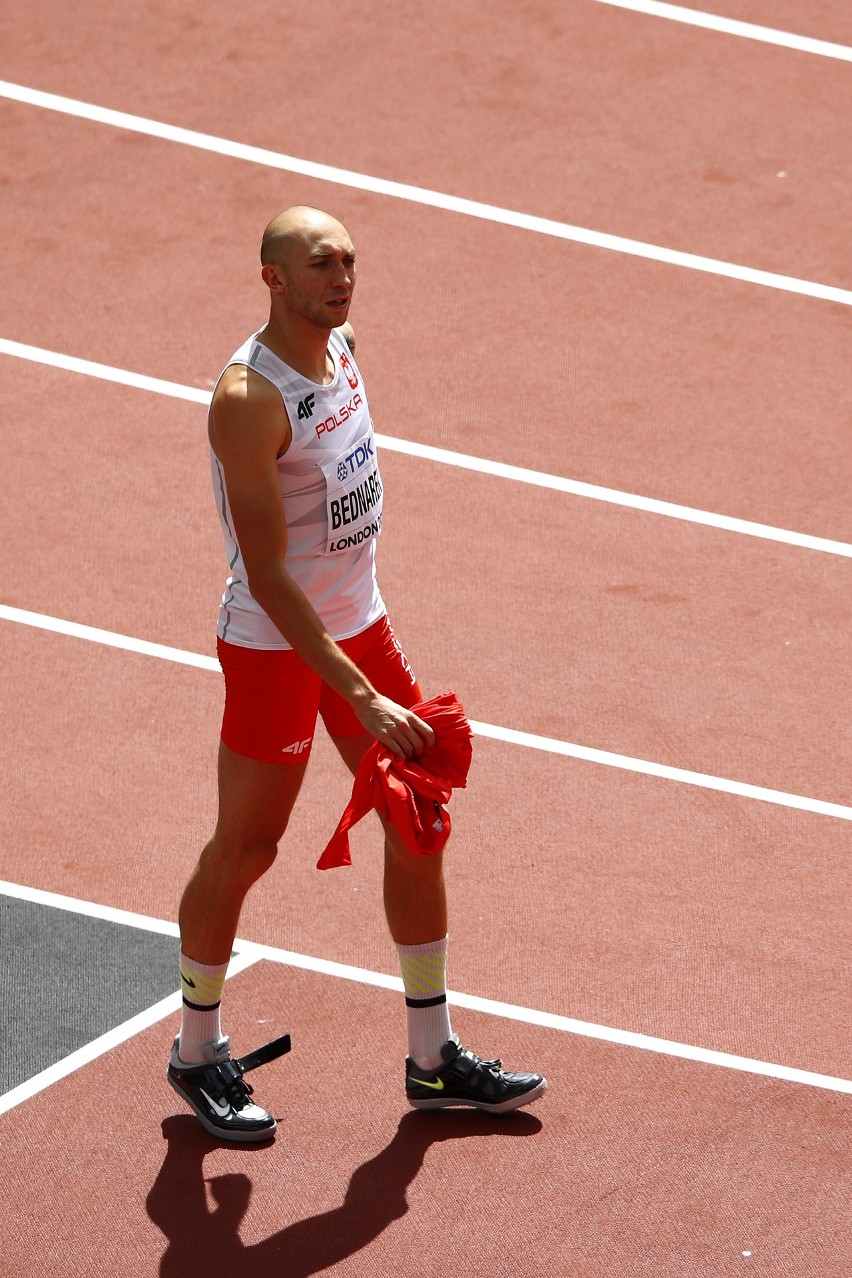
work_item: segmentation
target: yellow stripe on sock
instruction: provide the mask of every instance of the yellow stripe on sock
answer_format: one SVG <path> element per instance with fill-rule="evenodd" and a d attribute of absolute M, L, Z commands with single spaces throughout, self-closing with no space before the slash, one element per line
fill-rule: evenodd
<path fill-rule="evenodd" d="M 214 1005 L 220 1001 L 225 978 L 225 972 L 212 976 L 208 975 L 192 965 L 182 962 L 180 966 L 181 981 L 183 994 L 190 1002 L 202 1005 Z"/>
<path fill-rule="evenodd" d="M 406 996 L 417 998 L 424 998 L 436 996 L 444 992 L 446 975 L 446 956 L 442 953 L 437 955 L 400 955 L 400 964 Z"/>

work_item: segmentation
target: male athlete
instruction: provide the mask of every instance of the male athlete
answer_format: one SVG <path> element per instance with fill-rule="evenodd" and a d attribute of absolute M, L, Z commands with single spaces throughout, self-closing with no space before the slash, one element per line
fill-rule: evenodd
<path fill-rule="evenodd" d="M 375 739 L 400 756 L 413 757 L 435 741 L 433 731 L 411 709 L 423 696 L 388 621 L 373 567 L 382 518 L 382 491 L 369 408 L 347 318 L 355 283 L 355 252 L 344 226 L 320 210 L 294 206 L 275 218 L 262 236 L 261 274 L 271 299 L 269 322 L 235 352 L 216 384 L 209 415 L 212 479 L 231 571 L 218 615 L 218 651 L 225 678 L 225 705 L 218 764 L 219 821 L 186 886 L 180 908 L 183 1020 L 168 1068 L 168 1079 L 211 1133 L 227 1140 L 250 1142 L 269 1138 L 277 1126 L 272 1116 L 253 1101 L 242 1072 L 268 1058 L 263 1051 L 234 1062 L 221 1030 L 220 998 L 242 903 L 250 886 L 271 866 L 303 780 L 318 714 L 351 772 Z M 412 856 L 390 825 L 385 828 L 384 904 L 390 931 L 399 953 L 406 998 L 409 1047 L 405 1076 L 406 1097 L 413 1107 L 471 1106 L 503 1113 L 535 1100 L 547 1087 L 540 1075 L 511 1073 L 463 1048 L 450 1026 L 445 983 L 447 912 L 441 856 Z"/>

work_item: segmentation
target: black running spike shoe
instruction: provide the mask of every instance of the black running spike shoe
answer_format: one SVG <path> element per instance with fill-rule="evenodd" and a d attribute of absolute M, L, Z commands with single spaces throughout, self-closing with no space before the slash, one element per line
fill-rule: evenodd
<path fill-rule="evenodd" d="M 251 1100 L 253 1090 L 243 1079 L 242 1062 L 230 1060 L 229 1040 L 224 1038 L 210 1048 L 211 1062 L 186 1066 L 178 1056 L 178 1039 L 176 1037 L 167 1072 L 168 1082 L 188 1104 L 208 1132 L 221 1139 L 245 1144 L 269 1139 L 276 1130 L 275 1118 Z"/>
<path fill-rule="evenodd" d="M 462 1045 L 456 1034 L 442 1049 L 444 1064 L 436 1071 L 431 1072 L 420 1069 L 409 1058 L 406 1063 L 406 1097 L 413 1108 L 432 1109 L 459 1106 L 469 1106 L 493 1113 L 506 1113 L 532 1102 L 543 1094 L 548 1084 L 541 1075 L 530 1073 L 510 1073 L 503 1070 L 501 1060 L 484 1061 Z"/>

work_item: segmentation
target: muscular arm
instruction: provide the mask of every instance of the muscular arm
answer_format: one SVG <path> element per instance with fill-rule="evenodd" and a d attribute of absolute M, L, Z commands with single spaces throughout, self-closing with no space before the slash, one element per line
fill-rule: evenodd
<path fill-rule="evenodd" d="M 435 740 L 431 729 L 410 711 L 378 694 L 366 677 L 330 637 L 313 606 L 283 566 L 287 543 L 287 528 L 278 480 L 276 459 L 290 445 L 290 425 L 279 393 L 266 379 L 243 366 L 229 368 L 216 390 L 211 408 L 209 432 L 212 447 L 224 470 L 230 509 L 252 595 L 291 646 L 322 679 L 351 705 L 363 728 L 398 754 L 409 756 Z"/>

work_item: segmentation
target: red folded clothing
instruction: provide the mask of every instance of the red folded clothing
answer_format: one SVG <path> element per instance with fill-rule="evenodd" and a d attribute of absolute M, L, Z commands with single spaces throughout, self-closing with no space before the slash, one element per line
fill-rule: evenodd
<path fill-rule="evenodd" d="M 402 759 L 377 741 L 367 750 L 356 772 L 351 798 L 332 837 L 317 863 L 319 870 L 351 864 L 348 830 L 374 808 L 396 827 L 406 847 L 414 854 L 433 855 L 441 850 L 449 838 L 451 823 L 445 807 L 453 788 L 465 788 L 472 756 L 471 731 L 463 709 L 454 693 L 446 693 L 410 707 L 412 711 L 431 726 L 435 734 L 435 743 L 413 759 Z"/>

